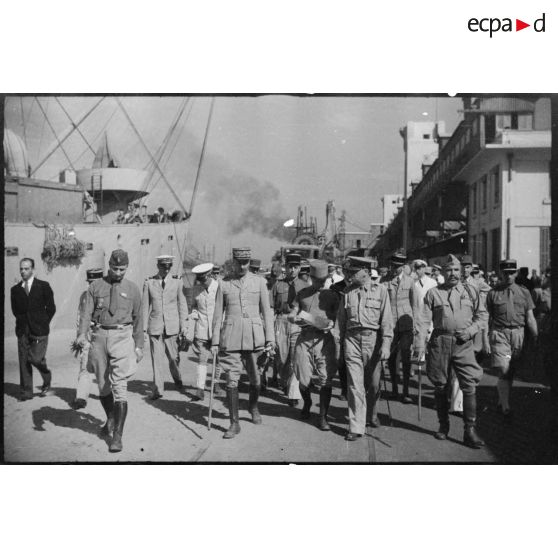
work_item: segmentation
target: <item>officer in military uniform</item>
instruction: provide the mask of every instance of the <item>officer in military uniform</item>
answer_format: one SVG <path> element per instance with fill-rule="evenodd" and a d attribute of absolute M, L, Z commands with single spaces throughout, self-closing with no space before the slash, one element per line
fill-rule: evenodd
<path fill-rule="evenodd" d="M 499 377 L 497 386 L 499 403 L 498 407 L 507 418 L 511 417 L 509 398 L 515 371 L 522 352 L 526 325 L 535 343 L 539 332 L 533 311 L 535 307 L 530 293 L 525 287 L 518 285 L 515 281 L 517 274 L 517 261 L 509 259 L 500 261 L 500 284 L 487 294 L 487 308 L 489 316 L 489 335 L 492 369 Z"/>
<path fill-rule="evenodd" d="M 292 309 L 296 296 L 302 289 L 307 287 L 308 283 L 298 278 L 301 265 L 301 256 L 295 253 L 291 253 L 286 255 L 286 276 L 278 280 L 273 287 L 271 293 L 272 306 L 275 316 L 275 334 L 277 345 L 276 361 L 283 388 L 291 406 L 296 406 L 300 397 L 299 383 L 294 372 L 294 350 L 297 338 L 300 332 L 300 325 L 288 322 L 288 316 Z"/>
<path fill-rule="evenodd" d="M 213 279 L 217 281 L 219 281 L 221 278 L 221 269 L 219 265 L 213 265 L 212 276 Z"/>
<path fill-rule="evenodd" d="M 87 292 L 85 303 L 80 319 L 78 342 L 82 347 L 86 344 L 86 337 L 92 321 L 89 363 L 96 376 L 99 385 L 100 399 L 108 419 L 102 432 L 111 437 L 109 451 L 118 452 L 122 450 L 122 436 L 128 408 L 127 399 L 127 383 L 136 371 L 137 364 L 143 357 L 144 336 L 143 331 L 143 318 L 141 308 L 141 293 L 134 283 L 124 278 L 129 262 L 128 254 L 124 250 L 118 249 L 111 253 L 108 273 L 104 278 L 93 281 Z"/>
<path fill-rule="evenodd" d="M 400 353 L 403 376 L 403 392 L 401 401 L 405 404 L 412 403 L 409 393 L 409 389 L 411 369 L 411 350 L 413 339 L 414 326 L 413 319 L 413 278 L 404 272 L 406 258 L 401 252 L 397 252 L 392 255 L 391 262 L 392 272 L 390 278 L 383 283 L 386 287 L 389 295 L 394 326 L 391 352 L 388 363 L 392 385 L 392 398 L 398 399 L 397 360 L 397 354 Z"/>
<path fill-rule="evenodd" d="M 227 377 L 227 395 L 231 425 L 223 438 L 232 438 L 240 432 L 238 383 L 241 375 L 243 360 L 250 380 L 249 410 L 254 424 L 260 424 L 262 420 L 257 406 L 260 390 L 260 379 L 257 367 L 257 361 L 264 348 L 270 351 L 274 349 L 275 339 L 273 325 L 273 316 L 269 303 L 269 298 L 265 279 L 249 272 L 249 264 L 251 256 L 251 248 L 234 248 L 233 253 L 234 274 L 220 282 L 217 292 L 212 328 L 212 353 L 217 354 L 220 350 L 220 364 Z"/>
<path fill-rule="evenodd" d="M 204 400 L 204 391 L 207 377 L 208 363 L 212 363 L 211 345 L 212 337 L 212 327 L 215 305 L 215 301 L 219 283 L 212 276 L 213 264 L 205 263 L 194 267 L 192 271 L 196 276 L 196 283 L 200 284 L 203 288 L 194 299 L 193 308 L 189 318 L 195 323 L 193 337 L 194 351 L 198 357 L 198 361 L 196 373 L 196 390 L 193 397 L 198 400 Z M 220 370 L 217 365 L 215 373 L 215 383 L 214 394 L 220 396 L 225 394 L 219 383 Z"/>
<path fill-rule="evenodd" d="M 435 437 L 440 440 L 445 440 L 449 432 L 449 408 L 448 395 L 450 385 L 448 371 L 452 366 L 463 394 L 464 444 L 473 448 L 480 448 L 485 444 L 476 433 L 476 388 L 482 376 L 483 372 L 474 355 L 473 339 L 486 315 L 486 310 L 475 286 L 471 286 L 467 289 L 461 281 L 461 262 L 450 253 L 444 267 L 444 283 L 429 290 L 425 296 L 422 314 L 418 319 L 418 334 L 415 339 L 415 357 L 421 362 L 424 358 L 427 333 L 431 322 L 433 329 L 426 354 L 426 364 L 427 374 L 435 389 L 435 403 L 440 425 Z"/>
<path fill-rule="evenodd" d="M 172 378 L 178 390 L 183 391 L 183 384 L 180 373 L 179 366 L 178 335 L 186 332 L 188 309 L 183 282 L 177 275 L 170 275 L 174 259 L 173 255 L 159 255 L 157 259 L 158 273 L 144 281 L 142 305 L 145 331 L 149 337 L 151 357 L 153 369 L 153 392 L 150 399 L 156 400 L 162 397 L 164 390 L 163 369 L 167 359 Z"/>
<path fill-rule="evenodd" d="M 86 338 L 86 342 L 83 347 L 79 359 L 79 364 L 78 383 L 76 393 L 76 397 L 72 405 L 75 410 L 81 409 L 86 407 L 88 398 L 90 393 L 90 383 L 91 385 L 90 374 L 91 370 L 88 365 L 90 344 L 90 335 L 88 331 Z M 99 268 L 86 270 L 86 280 L 89 287 L 94 280 L 103 278 L 103 270 Z M 80 296 L 76 326 L 78 330 L 77 334 L 79 337 L 79 329 L 80 317 L 85 305 L 87 289 Z"/>
<path fill-rule="evenodd" d="M 301 259 L 301 265 L 299 274 L 298 278 L 303 281 L 307 282 L 308 286 L 312 286 L 312 282 L 310 278 L 310 265 L 309 261 L 305 259 Z"/>
<path fill-rule="evenodd" d="M 318 426 L 321 430 L 330 430 L 327 417 L 332 391 L 332 380 L 337 371 L 336 345 L 331 331 L 335 322 L 340 298 L 332 291 L 324 286 L 328 273 L 327 262 L 316 260 L 311 263 L 310 275 L 312 279 L 313 285 L 299 291 L 293 304 L 293 308 L 288 318 L 291 323 L 297 323 L 302 327 L 295 346 L 294 370 L 300 385 L 300 390 L 304 404 L 301 415 L 304 420 L 310 418 L 310 410 L 312 403 L 310 387 L 313 372 L 317 373 L 317 385 L 320 389 L 320 412 Z"/>
<path fill-rule="evenodd" d="M 345 275 L 350 278 L 350 285 L 346 290 L 339 307 L 337 320 L 340 339 L 344 347 L 345 360 L 347 369 L 348 385 L 349 428 L 345 439 L 351 442 L 364 435 L 366 423 L 375 428 L 379 426 L 377 414 L 377 403 L 380 393 L 381 362 L 389 358 L 393 335 L 393 322 L 389 297 L 385 284 L 380 284 L 378 272 L 372 268 L 373 261 L 368 258 L 350 256 Z"/>

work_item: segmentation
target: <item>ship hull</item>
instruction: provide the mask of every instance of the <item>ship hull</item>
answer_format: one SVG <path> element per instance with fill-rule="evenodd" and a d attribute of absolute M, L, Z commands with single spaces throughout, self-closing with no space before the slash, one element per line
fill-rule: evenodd
<path fill-rule="evenodd" d="M 175 256 L 172 274 L 183 275 L 181 255 L 183 251 L 188 224 L 188 221 L 173 223 L 111 225 L 93 224 L 79 224 L 73 225 L 75 237 L 89 245 L 80 265 L 58 266 L 49 271 L 41 258 L 45 236 L 45 228 L 31 223 L 4 223 L 5 242 L 4 271 L 5 282 L 4 331 L 6 337 L 15 334 L 15 319 L 11 311 L 10 287 L 20 281 L 19 262 L 22 257 L 29 257 L 35 259 L 35 276 L 49 282 L 53 290 L 57 311 L 51 323 L 52 330 L 73 328 L 76 324 L 78 304 L 81 293 L 87 288 L 86 277 L 86 269 L 102 267 L 106 271 L 111 252 L 120 247 L 128 252 L 130 261 L 126 277 L 142 288 L 145 279 L 157 273 L 156 257 L 163 253 Z"/>

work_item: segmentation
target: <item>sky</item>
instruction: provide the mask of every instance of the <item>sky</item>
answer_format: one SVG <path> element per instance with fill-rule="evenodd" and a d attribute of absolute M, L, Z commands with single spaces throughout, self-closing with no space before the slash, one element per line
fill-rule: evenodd
<path fill-rule="evenodd" d="M 317 216 L 319 229 L 325 227 L 325 210 L 328 200 L 334 200 L 337 218 L 346 210 L 347 230 L 365 230 L 382 219 L 382 195 L 403 192 L 404 168 L 403 142 L 398 130 L 409 121 L 445 121 L 447 133 L 452 133 L 461 119 L 461 99 L 445 97 L 302 97 L 282 95 L 255 97 L 215 97 L 195 204 L 189 228 L 189 240 L 199 248 L 215 245 L 217 261 L 222 262 L 228 255 L 231 247 L 245 245 L 252 247 L 254 255 L 267 262 L 282 243 L 283 222 L 296 217 L 298 205 L 307 206 L 309 216 Z M 182 113 L 161 162 L 164 174 L 185 205 L 189 208 L 210 110 L 212 97 L 192 97 L 185 106 L 183 97 L 122 97 L 122 103 L 152 155 L 158 150 L 181 109 Z M 113 149 L 123 167 L 144 168 L 150 159 L 140 140 L 114 98 L 106 97 L 79 127 L 90 146 L 96 149 L 106 128 Z M 36 100 L 31 97 L 8 97 L 5 108 L 5 125 L 24 138 L 28 147 L 31 167 L 35 167 L 56 144 L 56 139 Z M 64 110 L 76 121 L 99 101 L 99 97 L 60 97 L 62 108 L 54 98 L 38 97 L 39 101 L 59 139 L 69 130 L 70 122 Z M 93 154 L 82 137 L 76 131 L 62 144 L 75 169 L 91 167 Z M 153 212 L 159 205 L 172 210 L 177 205 L 159 174 L 155 172 L 149 186 L 148 211 Z M 66 157 L 59 148 L 36 172 L 35 177 L 56 180 L 61 169 L 70 167 Z"/>

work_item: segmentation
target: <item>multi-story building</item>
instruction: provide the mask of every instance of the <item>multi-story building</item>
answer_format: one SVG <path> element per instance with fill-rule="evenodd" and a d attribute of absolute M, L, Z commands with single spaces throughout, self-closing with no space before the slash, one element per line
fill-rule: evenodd
<path fill-rule="evenodd" d="M 383 209 L 383 224 L 385 229 L 388 226 L 403 206 L 404 200 L 403 195 L 399 194 L 387 194 L 381 198 Z"/>
<path fill-rule="evenodd" d="M 464 98 L 464 117 L 449 139 L 438 135 L 439 155 L 432 165 L 425 169 L 424 175 L 408 200 L 408 257 L 425 258 L 433 262 L 439 261 L 449 252 L 460 254 L 469 253 L 486 269 L 495 269 L 499 260 L 504 257 L 516 258 L 520 266 L 539 269 L 549 264 L 550 193 L 549 176 L 550 152 L 550 100 L 533 94 L 509 97 L 495 96 Z M 403 212 L 399 212 L 373 248 L 380 260 L 384 262 L 392 251 L 403 246 Z"/>

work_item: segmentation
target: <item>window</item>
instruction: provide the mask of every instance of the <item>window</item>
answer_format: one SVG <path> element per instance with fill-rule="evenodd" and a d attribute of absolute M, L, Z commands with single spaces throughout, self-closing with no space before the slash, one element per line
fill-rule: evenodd
<path fill-rule="evenodd" d="M 531 114 L 519 114 L 517 120 L 517 129 L 520 130 L 532 130 L 533 128 L 533 115 Z"/>
<path fill-rule="evenodd" d="M 550 227 L 540 227 L 540 271 L 544 270 L 550 266 Z"/>
<path fill-rule="evenodd" d="M 423 139 L 427 139 L 426 140 L 430 139 L 430 134 L 423 134 Z"/>
<path fill-rule="evenodd" d="M 488 234 L 485 230 L 482 233 L 481 261 L 481 264 L 484 269 L 487 269 L 488 249 Z"/>
<path fill-rule="evenodd" d="M 491 266 L 491 270 L 495 271 L 499 269 L 500 256 L 501 250 L 501 235 L 500 228 L 496 228 L 491 231 L 491 245 L 492 251 Z"/>
<path fill-rule="evenodd" d="M 482 192 L 481 190 L 482 202 L 482 211 L 486 211 L 487 207 L 487 201 L 488 195 L 487 193 L 488 189 L 487 180 L 487 176 L 485 175 L 481 180 L 481 184 Z"/>
<path fill-rule="evenodd" d="M 472 186 L 471 207 L 471 216 L 475 216 L 477 212 L 477 185 L 476 183 Z"/>
<path fill-rule="evenodd" d="M 500 191 L 499 170 L 499 166 L 496 166 L 492 173 L 493 181 L 492 179 L 493 185 L 493 194 L 494 206 L 498 206 L 500 202 Z"/>

